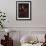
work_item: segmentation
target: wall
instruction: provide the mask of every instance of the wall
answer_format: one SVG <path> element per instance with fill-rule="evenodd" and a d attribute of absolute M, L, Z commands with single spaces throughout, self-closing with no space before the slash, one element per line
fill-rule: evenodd
<path fill-rule="evenodd" d="M 44 0 L 32 0 L 32 20 L 26 21 L 28 20 L 24 21 L 26 20 L 22 21 L 21 19 L 21 21 L 17 21 L 16 18 L 16 0 L 0 0 L 0 10 L 5 11 L 7 16 L 8 21 L 6 25 L 6 27 L 46 27 L 46 7 L 45 3 L 46 5 L 46 0 L 42 1 Z"/>

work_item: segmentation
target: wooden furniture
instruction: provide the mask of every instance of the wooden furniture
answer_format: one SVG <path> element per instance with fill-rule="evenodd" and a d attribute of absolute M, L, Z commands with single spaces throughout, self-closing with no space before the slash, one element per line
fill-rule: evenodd
<path fill-rule="evenodd" d="M 40 46 L 46 46 L 46 33 L 45 36 L 45 42 Z"/>
<path fill-rule="evenodd" d="M 7 36 L 5 35 L 4 34 L 5 40 L 2 39 L 1 42 L 2 45 L 5 46 L 13 46 L 13 40 L 9 37 L 9 33 L 7 33 Z"/>

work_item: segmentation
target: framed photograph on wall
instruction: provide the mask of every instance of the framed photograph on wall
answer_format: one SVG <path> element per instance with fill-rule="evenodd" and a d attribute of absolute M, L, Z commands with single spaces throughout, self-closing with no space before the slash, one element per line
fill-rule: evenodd
<path fill-rule="evenodd" d="M 16 20 L 31 20 L 31 1 L 16 1 Z"/>

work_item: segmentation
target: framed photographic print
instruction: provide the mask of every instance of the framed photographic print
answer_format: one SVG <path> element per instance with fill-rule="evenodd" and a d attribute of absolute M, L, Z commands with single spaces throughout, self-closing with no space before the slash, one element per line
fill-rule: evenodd
<path fill-rule="evenodd" d="M 31 20 L 31 1 L 16 1 L 16 20 Z"/>

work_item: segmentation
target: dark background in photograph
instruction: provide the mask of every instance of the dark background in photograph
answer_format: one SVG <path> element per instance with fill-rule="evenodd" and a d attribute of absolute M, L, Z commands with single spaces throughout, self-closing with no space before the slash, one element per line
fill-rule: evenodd
<path fill-rule="evenodd" d="M 18 17 L 21 18 L 29 18 L 29 4 L 27 3 L 20 3 L 22 4 L 18 4 L 18 14 L 19 12 Z"/>

